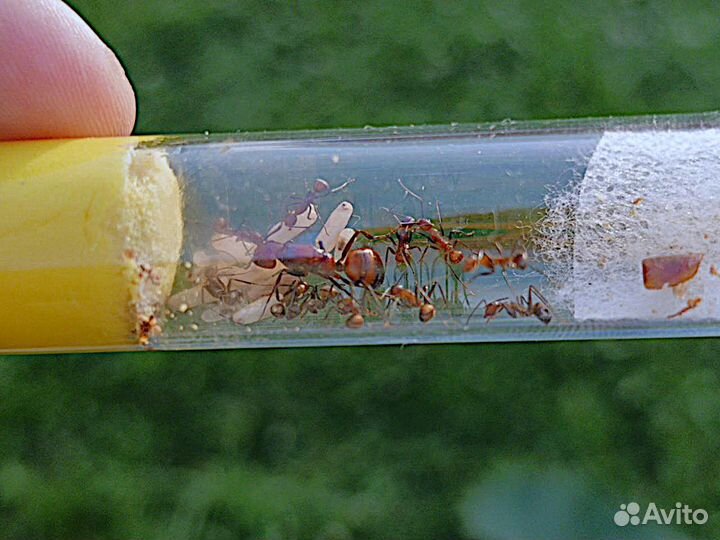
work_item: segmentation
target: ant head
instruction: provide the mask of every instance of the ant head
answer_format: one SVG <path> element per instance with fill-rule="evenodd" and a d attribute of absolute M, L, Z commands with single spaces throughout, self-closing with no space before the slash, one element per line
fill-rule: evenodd
<path fill-rule="evenodd" d="M 452 264 L 459 264 L 464 258 L 464 256 L 462 252 L 458 250 L 453 250 L 449 252 L 448 257 L 448 261 Z"/>
<path fill-rule="evenodd" d="M 390 293 L 393 297 L 394 296 L 401 294 L 404 289 L 401 285 L 396 285 L 391 286 Z"/>
<path fill-rule="evenodd" d="M 429 220 L 425 218 L 421 218 L 416 222 L 421 230 L 425 231 L 429 231 L 434 229 L 434 228 L 433 224 Z"/>
<path fill-rule="evenodd" d="M 329 184 L 324 180 L 319 178 L 315 180 L 313 187 L 313 189 L 314 193 L 318 194 L 322 194 L 328 192 L 330 188 Z"/>
<path fill-rule="evenodd" d="M 517 253 L 512 257 L 512 261 L 515 267 L 520 270 L 524 270 L 528 268 L 528 257 L 527 252 L 524 251 Z"/>
<path fill-rule="evenodd" d="M 406 215 L 399 220 L 400 225 L 409 225 L 415 223 L 415 219 L 412 216 Z"/>
<path fill-rule="evenodd" d="M 294 228 L 297 223 L 297 215 L 294 213 L 288 213 L 288 215 L 284 218 L 283 222 L 286 227 L 289 228 Z"/>
<path fill-rule="evenodd" d="M 541 304 L 536 308 L 536 315 L 539 320 L 545 324 L 549 324 L 552 319 L 552 314 L 548 307 Z"/>

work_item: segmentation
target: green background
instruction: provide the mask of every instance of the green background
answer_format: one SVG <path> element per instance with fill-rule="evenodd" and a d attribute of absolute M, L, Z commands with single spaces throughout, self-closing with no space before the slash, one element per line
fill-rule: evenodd
<path fill-rule="evenodd" d="M 491 539 L 717 538 L 720 534 L 720 372 L 714 340 L 405 347 L 14 357 L 0 359 L 0 538 L 107 538 L 230 539 L 470 538 Z M 138 133 L 219 131 L 432 123 L 711 110 L 720 103 L 720 17 L 716 2 L 600 2 L 509 0 L 501 2 L 285 1 L 150 0 L 142 2 L 75 0 L 70 2 L 119 54 L 139 95 Z M 617 528 L 611 521 L 620 504 L 634 501 L 671 508 L 678 501 L 710 512 L 707 526 Z"/>

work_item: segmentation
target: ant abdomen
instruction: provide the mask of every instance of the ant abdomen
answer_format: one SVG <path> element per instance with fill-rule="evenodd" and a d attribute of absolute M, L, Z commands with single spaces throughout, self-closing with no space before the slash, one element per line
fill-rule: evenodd
<path fill-rule="evenodd" d="M 385 273 L 384 265 L 381 257 L 378 252 L 371 248 L 365 248 L 351 250 L 347 255 L 344 262 L 344 271 L 348 278 L 354 285 L 374 289 L 381 285 L 384 281 Z"/>

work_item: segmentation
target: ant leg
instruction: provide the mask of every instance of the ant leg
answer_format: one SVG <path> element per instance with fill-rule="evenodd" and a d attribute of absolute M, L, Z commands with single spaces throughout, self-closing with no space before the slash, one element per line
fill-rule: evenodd
<path fill-rule="evenodd" d="M 474 236 L 474 232 L 466 232 L 459 229 L 454 229 L 448 232 L 448 239 L 451 240 L 455 239 L 456 240 L 460 238 L 470 238 Z M 457 243 L 463 247 L 469 247 L 463 243 L 458 240 Z"/>
<path fill-rule="evenodd" d="M 325 193 L 321 196 L 325 196 L 332 193 L 335 193 L 344 189 L 348 186 L 356 181 L 356 179 L 354 178 L 349 178 L 346 182 L 335 188 Z"/>
<path fill-rule="evenodd" d="M 448 299 L 446 293 L 438 281 L 434 281 L 430 287 L 427 292 L 423 292 L 423 296 L 429 301 L 431 301 L 434 293 L 436 288 L 437 289 L 443 302 L 446 307 L 449 305 Z"/>
<path fill-rule="evenodd" d="M 266 311 L 271 300 L 273 295 L 276 295 L 276 299 L 279 301 L 281 300 L 279 294 L 279 289 L 281 282 L 283 276 L 287 274 L 287 271 L 284 269 L 278 273 L 278 277 L 275 282 L 274 286 L 269 295 L 261 313 L 260 318 L 264 317 Z"/>
<path fill-rule="evenodd" d="M 515 319 L 519 316 L 524 316 L 522 317 L 528 316 L 528 312 L 520 306 L 512 302 L 506 301 L 502 303 L 502 309 L 504 309 L 509 316 Z"/>
<path fill-rule="evenodd" d="M 440 233 L 444 238 L 445 235 L 442 221 L 442 217 L 440 209 L 440 205 L 439 201 L 440 200 L 436 201 L 436 209 L 438 217 L 438 222 Z"/>
<path fill-rule="evenodd" d="M 427 245 L 423 249 L 418 246 L 412 246 L 417 248 L 417 249 L 421 250 L 421 254 L 418 262 L 420 277 L 421 281 L 422 279 L 423 262 L 427 253 L 431 246 Z M 432 268 L 428 268 L 427 279 L 429 282 L 432 278 Z M 427 264 L 426 267 L 427 269 Z"/>
<path fill-rule="evenodd" d="M 488 306 L 487 300 L 481 299 L 475 306 L 471 311 L 468 316 L 465 323 L 465 327 L 469 326 L 470 321 L 477 311 L 482 305 Z"/>
<path fill-rule="evenodd" d="M 338 274 L 328 278 L 332 285 L 336 287 L 341 291 L 351 298 L 353 297 L 352 289 L 353 285 L 349 280 Z M 341 282 L 349 287 L 347 290 L 341 283 Z"/>
<path fill-rule="evenodd" d="M 423 198 L 418 195 L 411 190 L 404 184 L 400 178 L 397 179 L 397 180 L 400 186 L 401 186 L 405 193 L 405 197 L 410 196 L 414 198 L 420 202 L 421 206 L 424 202 Z"/>
<path fill-rule="evenodd" d="M 344 261 L 347 255 L 351 250 L 356 240 L 359 236 L 363 236 L 370 240 L 374 240 L 376 237 L 364 230 L 356 230 L 350 238 L 346 244 L 341 255 L 342 256 L 338 259 L 338 263 Z"/>
<path fill-rule="evenodd" d="M 389 246 L 386 249 L 385 253 L 384 262 L 384 268 L 388 269 L 388 263 L 389 255 L 391 252 L 394 256 L 396 254 L 396 250 L 393 247 Z M 397 265 L 394 268 L 394 273 L 396 273 L 398 268 Z M 393 277 L 396 278 L 395 274 Z"/>
<path fill-rule="evenodd" d="M 507 273 L 507 271 L 504 267 L 501 271 L 501 273 L 503 277 L 503 279 L 508 287 L 508 288 L 513 296 L 517 296 L 517 295 L 509 280 Z"/>
<path fill-rule="evenodd" d="M 544 306 L 550 309 L 550 305 L 546 298 L 540 292 L 534 285 L 530 285 L 528 289 L 528 299 L 529 307 L 532 307 L 532 294 L 534 293 L 536 297 L 540 300 Z"/>

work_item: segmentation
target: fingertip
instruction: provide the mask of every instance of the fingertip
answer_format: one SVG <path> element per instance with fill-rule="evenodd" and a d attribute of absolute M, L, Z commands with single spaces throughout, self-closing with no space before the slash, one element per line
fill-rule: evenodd
<path fill-rule="evenodd" d="M 0 140 L 100 136 L 121 136 L 130 134 L 135 123 L 136 107 L 134 91 L 118 59 L 78 14 L 59 0 L 5 0 L 0 3 Z"/>

